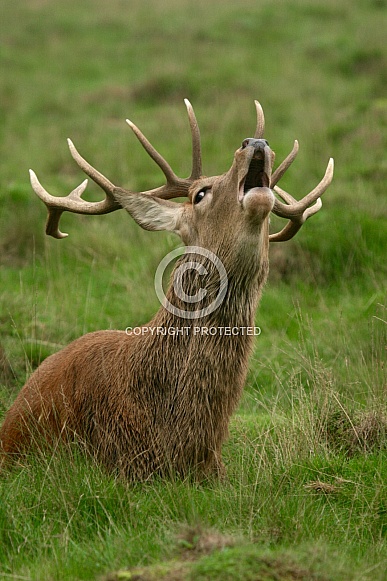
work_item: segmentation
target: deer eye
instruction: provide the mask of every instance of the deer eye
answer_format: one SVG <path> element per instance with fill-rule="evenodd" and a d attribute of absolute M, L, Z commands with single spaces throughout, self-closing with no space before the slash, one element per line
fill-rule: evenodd
<path fill-rule="evenodd" d="M 194 199 L 193 203 L 196 204 L 197 204 L 201 201 L 202 201 L 206 194 L 209 188 L 207 188 L 205 187 L 198 191 L 195 196 Z"/>

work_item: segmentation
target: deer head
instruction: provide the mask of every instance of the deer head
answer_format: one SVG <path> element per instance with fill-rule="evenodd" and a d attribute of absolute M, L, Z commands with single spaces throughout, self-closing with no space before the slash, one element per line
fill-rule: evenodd
<path fill-rule="evenodd" d="M 134 192 L 117 187 L 87 162 L 77 151 L 72 142 L 68 140 L 70 151 L 75 161 L 84 172 L 105 191 L 106 197 L 102 202 L 88 202 L 81 199 L 87 184 L 87 179 L 66 197 L 51 196 L 40 184 L 34 172 L 30 170 L 31 183 L 34 190 L 48 208 L 48 218 L 46 226 L 46 233 L 56 238 L 68 236 L 59 230 L 59 222 L 62 212 L 67 211 L 83 214 L 104 214 L 123 208 L 127 210 L 138 224 L 148 230 L 166 230 L 176 232 L 185 244 L 202 246 L 217 252 L 221 246 L 224 254 L 233 246 L 242 246 L 256 239 L 264 228 L 269 241 L 285 241 L 293 237 L 307 219 L 321 208 L 321 197 L 333 178 L 333 159 L 329 161 L 325 175 L 319 184 L 299 202 L 276 185 L 297 155 L 298 144 L 296 140 L 292 151 L 273 173 L 273 166 L 275 156 L 268 143 L 263 137 L 265 124 L 263 110 L 256 100 L 257 123 L 254 138 L 245 139 L 235 153 L 231 168 L 223 175 L 212 177 L 203 177 L 202 170 L 200 134 L 194 111 L 189 101 L 185 99 L 192 135 L 193 154 L 191 175 L 185 179 L 177 177 L 167 162 L 154 148 L 139 129 L 129 119 L 127 122 L 147 152 L 162 170 L 166 179 L 166 184 L 152 190 L 141 192 Z M 268 235 L 266 218 L 271 212 L 290 221 L 279 233 Z M 183 204 L 170 201 L 178 197 L 187 197 L 189 202 Z M 273 192 L 277 193 L 283 202 L 276 198 Z"/>

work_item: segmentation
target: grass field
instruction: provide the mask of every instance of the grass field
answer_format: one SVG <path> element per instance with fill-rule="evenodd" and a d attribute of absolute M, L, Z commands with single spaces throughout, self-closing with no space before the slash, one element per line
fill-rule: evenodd
<path fill-rule="evenodd" d="M 330 155 L 335 159 L 335 180 L 324 196 L 322 211 L 311 219 L 293 241 L 271 248 L 271 274 L 255 321 L 263 331 L 256 341 L 244 397 L 232 423 L 224 453 L 228 474 L 227 482 L 198 485 L 187 482 L 154 482 L 130 487 L 112 478 L 73 448 L 37 458 L 0 477 L 0 579 L 47 580 L 131 579 L 202 580 L 385 580 L 387 567 L 387 384 L 386 380 L 387 130 L 387 2 L 383 0 L 260 0 L 194 0 L 112 0 L 108 1 L 1 0 L 0 39 L 0 417 L 4 415 L 29 373 L 46 357 L 82 334 L 96 329 L 123 329 L 147 322 L 159 307 L 152 280 L 159 261 L 179 243 L 171 234 L 143 232 L 123 211 L 101 217 L 64 215 L 62 229 L 71 236 L 62 242 L 44 237 L 45 209 L 30 188 L 27 169 L 33 168 L 44 186 L 55 195 L 67 194 L 84 179 L 67 151 L 66 138 L 71 137 L 83 155 L 115 183 L 138 191 L 161 185 L 161 176 L 125 125 L 126 116 L 138 124 L 179 175 L 187 175 L 190 167 L 190 135 L 182 98 L 191 99 L 201 128 L 205 174 L 214 175 L 225 172 L 242 140 L 253 133 L 255 125 L 254 99 L 259 99 L 266 113 L 266 137 L 281 160 L 298 138 L 301 152 L 281 185 L 299 199 L 320 181 Z M 90 186 L 90 200 L 99 193 Z"/>

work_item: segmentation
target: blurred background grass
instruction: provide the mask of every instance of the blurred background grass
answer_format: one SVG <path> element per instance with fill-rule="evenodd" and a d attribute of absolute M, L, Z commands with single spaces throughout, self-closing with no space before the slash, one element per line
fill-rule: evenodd
<path fill-rule="evenodd" d="M 62 242 L 44 236 L 45 206 L 35 197 L 28 182 L 28 168 L 33 168 L 49 193 L 67 195 L 84 178 L 67 150 L 66 137 L 71 137 L 83 156 L 118 185 L 141 191 L 161 184 L 162 176 L 136 141 L 124 121 L 127 116 L 139 126 L 181 176 L 189 174 L 191 154 L 189 128 L 182 98 L 191 99 L 201 128 L 205 174 L 212 175 L 226 172 L 241 141 L 255 131 L 254 98 L 262 103 L 266 117 L 266 136 L 280 161 L 289 152 L 296 137 L 300 143 L 300 154 L 280 185 L 300 199 L 322 178 L 329 156 L 335 159 L 335 179 L 323 199 L 323 210 L 305 225 L 294 241 L 271 247 L 271 274 L 256 319 L 263 332 L 257 340 L 238 421 L 265 426 L 273 408 L 279 419 L 296 405 L 300 386 L 308 392 L 335 390 L 349 409 L 386 409 L 386 303 L 387 198 L 385 188 L 387 173 L 387 51 L 386 47 L 387 9 L 386 0 L 297 0 L 239 0 L 163 0 L 125 0 L 95 1 L 19 0 L 15 3 L 0 0 L 1 13 L 0 34 L 0 412 L 5 412 L 27 375 L 43 358 L 83 333 L 102 328 L 123 328 L 147 322 L 159 306 L 153 287 L 154 272 L 161 258 L 179 243 L 171 234 L 143 232 L 123 211 L 101 217 L 63 215 L 61 228 L 71 236 Z M 90 183 L 87 195 L 96 200 L 100 193 Z M 275 218 L 273 230 L 283 225 Z"/>
<path fill-rule="evenodd" d="M 65 195 L 83 179 L 67 150 L 65 138 L 70 135 L 82 153 L 115 183 L 139 190 L 159 185 L 162 176 L 135 141 L 123 120 L 128 116 L 140 126 L 181 176 L 189 172 L 190 140 L 182 98 L 187 97 L 193 102 L 201 128 L 205 173 L 219 174 L 229 168 L 234 151 L 255 126 L 253 99 L 258 97 L 266 111 L 266 136 L 281 161 L 297 137 L 301 147 L 299 158 L 283 180 L 283 187 L 299 198 L 312 188 L 322 176 L 329 156 L 335 157 L 335 181 L 324 198 L 324 208 L 291 243 L 273 245 L 271 279 L 257 319 L 262 327 L 259 355 L 274 360 L 271 346 L 284 336 L 292 341 L 298 334 L 297 305 L 317 324 L 324 354 L 337 357 L 343 334 L 368 344 L 372 315 L 384 316 L 385 297 L 386 201 L 384 186 L 386 177 L 387 61 L 385 46 L 386 7 L 384 1 L 336 2 L 251 2 L 158 1 L 64 2 L 34 0 L 12 4 L 2 1 L 0 99 L 1 103 L 0 228 L 1 292 L 0 296 L 2 344 L 22 383 L 24 362 L 23 341 L 38 338 L 41 344 L 64 344 L 81 333 L 101 327 L 121 328 L 146 321 L 158 306 L 153 290 L 153 272 L 162 255 L 178 242 L 169 235 L 143 233 L 124 213 L 92 218 L 64 214 L 63 229 L 71 233 L 70 239 L 60 242 L 44 237 L 45 209 L 30 190 L 28 168 L 32 166 L 49 192 Z"/>

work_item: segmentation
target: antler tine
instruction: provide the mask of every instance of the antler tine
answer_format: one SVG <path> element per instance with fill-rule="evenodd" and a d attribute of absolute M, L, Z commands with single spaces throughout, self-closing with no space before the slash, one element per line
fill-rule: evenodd
<path fill-rule="evenodd" d="M 60 217 L 64 211 L 68 211 L 83 214 L 103 214 L 111 212 L 122 207 L 112 199 L 108 199 L 98 202 L 88 202 L 80 198 L 87 187 L 88 179 L 85 180 L 66 197 L 58 197 L 50 195 L 42 186 L 33 170 L 29 170 L 31 184 L 33 189 L 38 196 L 45 204 L 48 210 L 48 216 L 46 224 L 46 234 L 59 239 L 67 237 L 69 235 L 60 231 L 59 226 Z"/>
<path fill-rule="evenodd" d="M 297 140 L 295 140 L 294 145 L 292 150 L 280 165 L 273 173 L 271 179 L 270 187 L 273 188 L 278 182 L 282 177 L 296 157 L 299 149 L 299 145 Z"/>
<path fill-rule="evenodd" d="M 265 129 L 265 121 L 263 109 L 260 103 L 256 100 L 255 99 L 255 104 L 257 116 L 257 121 L 256 130 L 254 136 L 254 138 L 259 139 L 263 138 Z"/>
<path fill-rule="evenodd" d="M 290 220 L 286 225 L 280 232 L 273 234 L 269 235 L 269 241 L 272 242 L 286 241 L 292 238 L 299 230 L 307 219 L 314 214 L 320 210 L 322 206 L 321 198 L 318 198 L 315 204 L 307 209 L 296 219 Z M 292 198 L 288 193 L 287 195 Z"/>
<path fill-rule="evenodd" d="M 285 218 L 292 218 L 301 214 L 326 191 L 331 182 L 333 177 L 334 163 L 333 158 L 330 158 L 324 177 L 316 187 L 300 201 L 287 205 L 280 202 L 276 199 L 273 211 L 276 215 Z M 277 191 L 280 195 L 283 190 L 275 186 L 273 191 Z"/>
<path fill-rule="evenodd" d="M 199 129 L 193 109 L 188 100 L 185 101 L 188 113 L 192 136 L 193 157 L 191 177 L 185 179 L 177 177 L 169 164 L 153 146 L 137 126 L 128 119 L 126 121 L 146 151 L 161 169 L 165 176 L 167 183 L 157 188 L 143 192 L 142 193 L 167 200 L 174 198 L 187 196 L 189 188 L 193 181 L 201 176 L 202 169 L 200 135 Z"/>
<path fill-rule="evenodd" d="M 69 148 L 72 156 L 82 170 L 105 191 L 106 195 L 104 200 L 97 202 L 89 202 L 82 199 L 82 195 L 86 188 L 88 181 L 87 179 L 70 193 L 68 196 L 62 197 L 51 196 L 42 186 L 33 170 L 30 170 L 30 180 L 33 189 L 38 196 L 45 204 L 48 210 L 48 216 L 46 224 L 46 234 L 59 239 L 63 238 L 69 235 L 60 231 L 59 226 L 60 217 L 64 211 L 69 211 L 74 213 L 99 215 L 108 213 L 120 209 L 121 205 L 115 200 L 112 194 L 115 187 L 108 179 L 95 169 L 79 154 L 71 140 L 68 139 Z"/>
<path fill-rule="evenodd" d="M 274 191 L 288 204 L 283 204 L 276 199 L 272 212 L 281 217 L 290 218 L 288 224 L 279 232 L 269 236 L 269 241 L 286 241 L 292 238 L 298 231 L 307 219 L 321 209 L 322 203 L 320 197 L 329 186 L 333 178 L 334 164 L 333 158 L 330 158 L 324 177 L 316 187 L 301 200 L 297 202 L 292 196 L 277 186 L 274 187 Z"/>
<path fill-rule="evenodd" d="M 146 151 L 155 162 L 160 168 L 164 174 L 166 178 L 168 184 L 175 184 L 179 179 L 173 171 L 168 163 L 157 151 L 148 140 L 137 126 L 132 122 L 128 119 L 126 119 L 127 124 L 130 126 L 137 138 L 140 142 Z"/>
<path fill-rule="evenodd" d="M 113 195 L 112 194 L 116 186 L 110 182 L 107 178 L 88 163 L 79 153 L 75 147 L 71 139 L 67 139 L 69 149 L 71 154 L 73 158 L 77 164 L 82 170 L 87 175 L 104 190 L 108 198 L 114 201 Z"/>
<path fill-rule="evenodd" d="M 48 210 L 48 215 L 46 225 L 46 234 L 58 239 L 66 238 L 69 234 L 59 231 L 59 221 L 62 214 L 65 209 L 58 206 L 58 199 L 48 193 L 40 183 L 34 171 L 31 169 L 29 170 L 31 186 L 40 199 L 44 202 Z M 84 180 L 69 196 L 80 197 L 87 186 L 88 180 Z M 61 198 L 66 205 L 70 204 L 68 196 L 67 198 Z"/>
<path fill-rule="evenodd" d="M 292 196 L 284 190 L 277 186 L 274 189 L 277 194 L 282 198 L 282 200 L 288 204 L 293 204 L 297 203 L 297 200 Z"/>
<path fill-rule="evenodd" d="M 189 180 L 195 180 L 200 178 L 202 174 L 202 165 L 201 144 L 200 131 L 192 105 L 188 99 L 184 99 L 185 104 L 187 109 L 191 129 L 192 139 L 192 169 L 191 174 Z"/>

